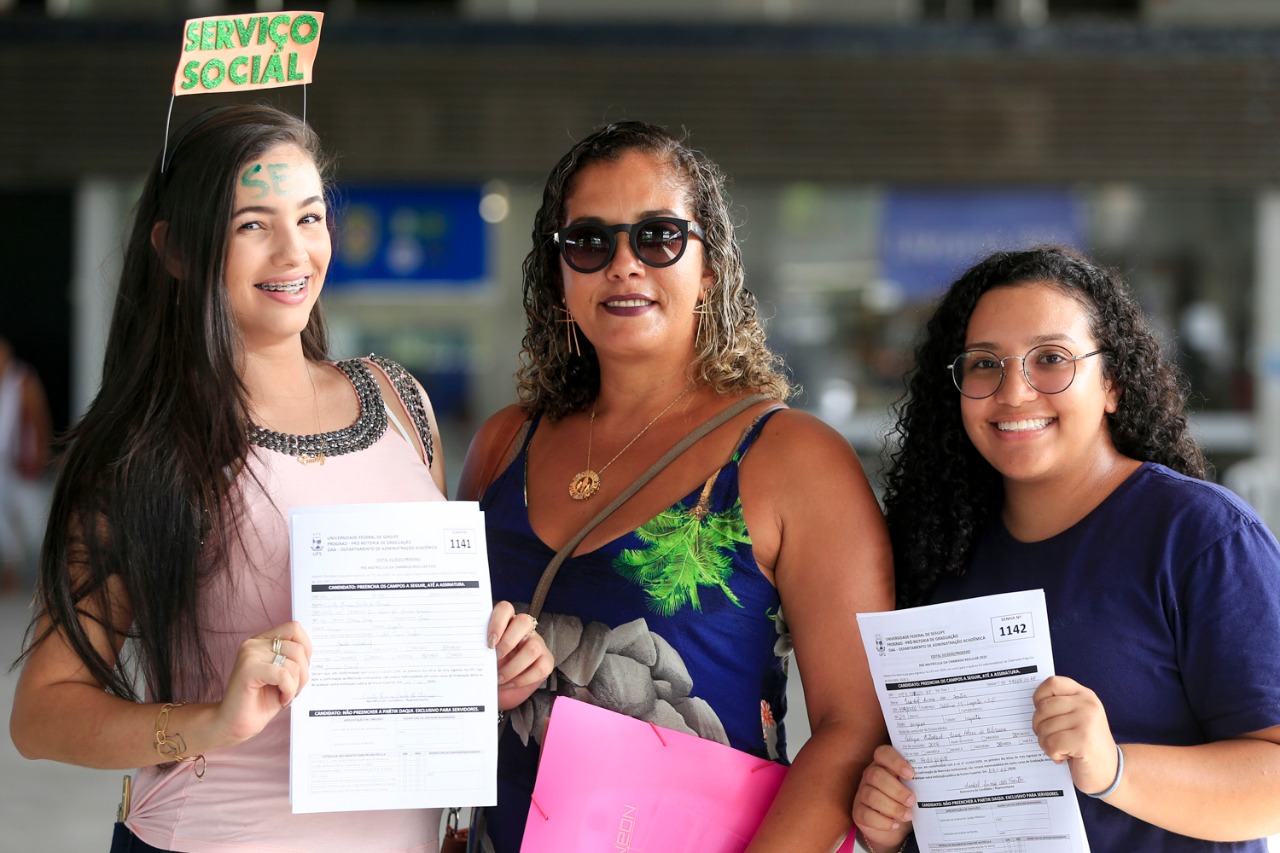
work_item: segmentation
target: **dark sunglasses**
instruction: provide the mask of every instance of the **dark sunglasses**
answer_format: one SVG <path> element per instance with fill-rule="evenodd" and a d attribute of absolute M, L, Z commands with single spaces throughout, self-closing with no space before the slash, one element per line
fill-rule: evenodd
<path fill-rule="evenodd" d="M 570 268 L 581 273 L 592 273 L 604 268 L 613 259 L 617 246 L 616 232 L 627 232 L 632 252 L 641 262 L 652 267 L 666 267 L 675 264 L 685 252 L 690 234 L 705 240 L 703 229 L 696 222 L 669 217 L 653 217 L 634 224 L 605 225 L 590 223 L 577 223 L 555 232 L 553 238 L 558 245 L 562 256 Z"/>

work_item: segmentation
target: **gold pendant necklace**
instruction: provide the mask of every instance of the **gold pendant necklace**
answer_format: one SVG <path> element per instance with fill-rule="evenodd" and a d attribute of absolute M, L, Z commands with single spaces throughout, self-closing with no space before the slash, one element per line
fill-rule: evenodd
<path fill-rule="evenodd" d="M 600 476 L 612 463 L 624 453 L 682 398 L 687 394 L 691 388 L 687 387 L 647 424 L 611 459 L 598 472 L 591 469 L 592 436 L 596 412 L 593 407 L 589 423 L 587 467 L 572 478 L 568 490 L 571 498 L 578 501 L 586 500 L 594 496 L 601 488 Z"/>
<path fill-rule="evenodd" d="M 313 407 L 316 423 L 317 432 L 316 436 L 322 443 L 322 447 L 328 448 L 327 441 L 321 431 L 321 426 L 318 402 L 318 394 L 310 362 L 307 362 L 306 368 L 313 394 Z M 305 465 L 318 462 L 321 466 L 325 464 L 326 455 L 321 449 L 310 453 L 304 452 L 299 452 L 296 458 L 300 464 Z"/>

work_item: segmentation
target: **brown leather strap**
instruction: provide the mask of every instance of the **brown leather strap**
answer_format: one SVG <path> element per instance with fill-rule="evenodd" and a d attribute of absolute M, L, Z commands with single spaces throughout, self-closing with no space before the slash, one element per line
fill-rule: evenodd
<path fill-rule="evenodd" d="M 741 400 L 725 409 L 698 427 L 670 449 L 565 543 L 548 564 L 539 581 L 529 606 L 529 614 L 536 619 L 540 613 L 551 584 L 561 565 L 588 534 L 600 523 L 628 500 L 641 488 L 673 461 L 703 437 L 752 406 L 773 398 L 767 394 L 756 394 Z"/>

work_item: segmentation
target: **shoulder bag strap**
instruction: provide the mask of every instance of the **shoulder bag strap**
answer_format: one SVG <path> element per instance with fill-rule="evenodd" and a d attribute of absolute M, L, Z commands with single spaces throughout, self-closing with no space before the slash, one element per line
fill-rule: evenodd
<path fill-rule="evenodd" d="M 752 406 L 773 398 L 767 394 L 756 394 L 741 400 L 722 411 L 691 432 L 669 450 L 566 542 L 548 564 L 538 583 L 529 606 L 529 614 L 536 619 L 540 613 L 551 584 L 561 565 L 588 534 L 675 459 L 706 435 Z"/>

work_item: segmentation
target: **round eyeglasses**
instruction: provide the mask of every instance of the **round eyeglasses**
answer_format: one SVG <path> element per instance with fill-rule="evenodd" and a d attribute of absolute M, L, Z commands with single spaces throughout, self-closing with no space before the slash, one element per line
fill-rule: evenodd
<path fill-rule="evenodd" d="M 973 399 L 983 399 L 994 395 L 1001 386 L 1005 376 L 1005 362 L 1011 359 L 1020 361 L 1023 375 L 1032 389 L 1043 394 L 1056 394 L 1065 391 L 1075 378 L 1077 361 L 1102 353 L 1102 348 L 1077 357 L 1064 347 L 1057 345 L 1041 345 L 1031 349 L 1023 356 L 1006 356 L 1002 358 L 991 352 L 983 350 L 971 350 L 963 353 L 946 367 L 955 385 L 963 396 Z"/>
<path fill-rule="evenodd" d="M 592 273 L 602 269 L 613 259 L 617 246 L 616 232 L 627 232 L 632 252 L 640 261 L 651 267 L 666 267 L 675 264 L 685 252 L 690 234 L 705 240 L 703 229 L 696 222 L 670 217 L 652 217 L 633 224 L 606 225 L 594 223 L 577 223 L 555 232 L 552 239 L 558 244 L 562 256 L 570 268 L 581 273 Z"/>

